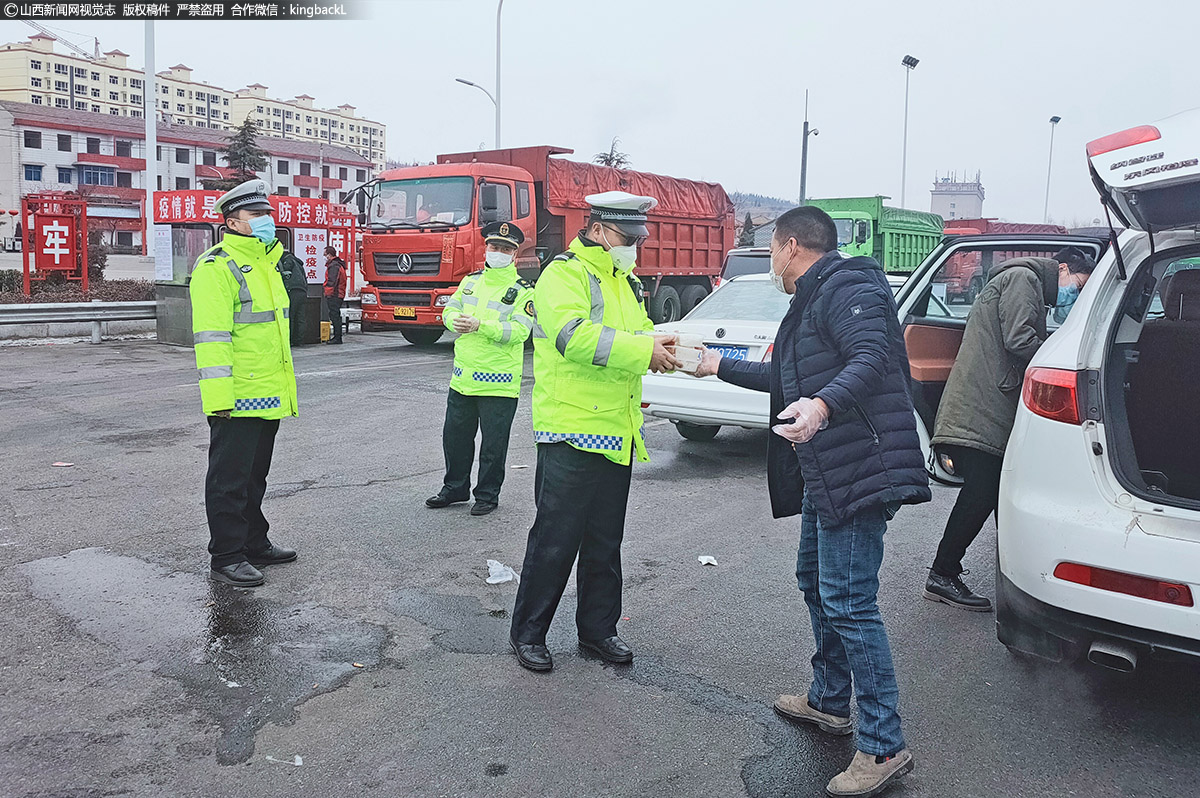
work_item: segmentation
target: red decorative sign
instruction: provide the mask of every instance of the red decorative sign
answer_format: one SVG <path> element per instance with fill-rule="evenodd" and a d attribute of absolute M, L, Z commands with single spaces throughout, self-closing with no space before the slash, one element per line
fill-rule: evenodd
<path fill-rule="evenodd" d="M 221 222 L 221 217 L 215 210 L 215 202 L 224 192 L 216 191 L 192 190 L 188 191 L 164 191 L 155 193 L 154 222 L 158 224 L 177 223 L 206 223 Z M 274 209 L 276 224 L 286 227 L 328 227 L 336 207 L 325 199 L 271 195 L 269 200 Z"/>
<path fill-rule="evenodd" d="M 61 192 L 48 192 L 41 194 L 32 194 L 22 198 L 22 217 L 25 221 L 23 291 L 27 296 L 31 294 L 32 283 L 46 280 L 50 273 L 57 273 L 67 280 L 79 282 L 85 292 L 88 288 L 86 229 L 87 225 L 86 203 L 83 199 Z"/>
<path fill-rule="evenodd" d="M 67 271 L 76 269 L 76 216 L 67 214 L 34 214 L 35 264 L 37 271 Z"/>

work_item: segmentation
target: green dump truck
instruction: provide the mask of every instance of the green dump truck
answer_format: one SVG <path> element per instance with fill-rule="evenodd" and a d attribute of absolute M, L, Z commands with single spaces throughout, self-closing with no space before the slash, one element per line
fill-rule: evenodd
<path fill-rule="evenodd" d="M 834 220 L 837 227 L 839 249 L 850 255 L 874 257 L 888 273 L 905 273 L 913 271 L 943 237 L 944 221 L 938 214 L 884 206 L 886 196 L 845 198 L 811 199 L 806 203 L 824 209 Z"/>

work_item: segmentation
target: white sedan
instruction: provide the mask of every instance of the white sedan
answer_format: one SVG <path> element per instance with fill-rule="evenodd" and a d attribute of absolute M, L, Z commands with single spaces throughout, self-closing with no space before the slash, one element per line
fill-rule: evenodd
<path fill-rule="evenodd" d="M 768 273 L 743 275 L 726 281 L 680 321 L 658 325 L 656 331 L 702 336 L 706 348 L 719 351 L 723 356 L 743 360 L 769 361 L 779 323 L 787 311 L 791 298 L 773 287 Z M 672 421 L 680 434 L 687 439 L 705 441 L 713 439 L 722 425 L 765 430 L 770 426 L 769 395 L 725 383 L 714 376 L 698 379 L 683 371 L 669 374 L 647 374 L 643 383 L 643 410 L 648 415 Z M 894 291 L 903 285 L 905 277 L 889 275 L 888 280 Z"/>

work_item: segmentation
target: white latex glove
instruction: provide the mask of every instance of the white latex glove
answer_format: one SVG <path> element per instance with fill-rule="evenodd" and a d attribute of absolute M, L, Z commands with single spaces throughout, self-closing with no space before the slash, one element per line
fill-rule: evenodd
<path fill-rule="evenodd" d="M 778 415 L 778 419 L 793 419 L 792 423 L 773 426 L 772 431 L 794 443 L 807 443 L 822 429 L 826 426 L 829 416 L 829 409 L 821 399 L 801 398 L 787 407 Z"/>
<path fill-rule="evenodd" d="M 480 320 L 474 317 L 467 315 L 460 315 L 454 319 L 452 323 L 455 332 L 462 334 L 472 333 L 478 330 L 480 325 Z"/>

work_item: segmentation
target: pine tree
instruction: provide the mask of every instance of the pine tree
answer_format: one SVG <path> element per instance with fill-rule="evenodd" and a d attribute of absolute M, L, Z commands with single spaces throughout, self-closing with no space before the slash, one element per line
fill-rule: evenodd
<path fill-rule="evenodd" d="M 619 144 L 619 138 L 613 137 L 609 151 L 598 153 L 593 157 L 593 163 L 618 169 L 623 169 L 627 168 L 631 165 L 631 161 L 627 153 L 621 152 L 616 149 Z"/>
<path fill-rule="evenodd" d="M 747 212 L 742 227 L 741 232 L 737 240 L 737 247 L 750 247 L 754 246 L 755 236 L 755 228 L 749 212 Z"/>
<path fill-rule="evenodd" d="M 253 119 L 247 117 L 243 123 L 234 129 L 228 140 L 227 144 L 217 150 L 222 154 L 233 174 L 230 178 L 214 179 L 204 179 L 203 183 L 207 189 L 226 191 L 245 181 L 256 178 L 256 172 L 265 171 L 268 164 L 268 153 L 255 142 L 260 129 Z"/>

